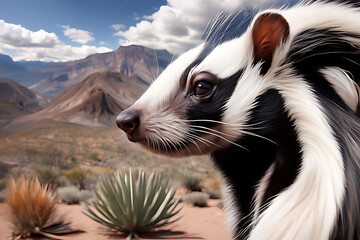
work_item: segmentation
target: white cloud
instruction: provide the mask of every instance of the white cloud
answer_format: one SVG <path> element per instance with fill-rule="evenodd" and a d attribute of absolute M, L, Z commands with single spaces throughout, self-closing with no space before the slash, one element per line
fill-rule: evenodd
<path fill-rule="evenodd" d="M 62 27 L 64 30 L 64 35 L 70 38 L 73 42 L 77 42 L 83 44 L 85 44 L 90 41 L 94 40 L 94 37 L 90 36 L 93 34 L 91 32 L 79 29 L 73 28 L 67 25 L 62 25 Z"/>
<path fill-rule="evenodd" d="M 211 19 L 215 17 L 217 13 L 222 10 L 231 10 L 245 8 L 264 8 L 272 6 L 280 2 L 287 2 L 290 0 L 254 0 L 250 1 L 240 0 L 225 0 L 221 1 L 215 0 L 194 0 L 190 1 L 176 0 L 167 0 L 167 5 L 163 5 L 154 13 L 150 16 L 143 16 L 143 20 L 137 23 L 136 26 L 132 26 L 125 30 L 121 29 L 114 35 L 121 36 L 119 43 L 123 45 L 138 44 L 157 49 L 165 49 L 174 54 L 178 54 L 193 47 L 201 42 L 200 38 Z"/>
<path fill-rule="evenodd" d="M 10 55 L 16 61 L 22 60 L 31 61 L 52 61 L 56 62 L 63 61 L 70 61 L 84 58 L 92 54 L 112 51 L 113 50 L 105 47 L 98 47 L 86 45 L 83 45 L 79 47 L 74 47 L 70 45 L 67 45 L 60 41 L 55 33 L 49 33 L 41 29 L 41 30 L 34 32 L 27 29 L 19 25 L 7 23 L 3 20 L 0 20 L 0 53 Z M 8 54 L 7 52 L 11 52 L 13 54 Z"/>
<path fill-rule="evenodd" d="M 42 29 L 35 32 L 33 32 L 19 25 L 8 23 L 7 24 L 4 20 L 0 20 L 0 43 L 5 44 L 11 47 L 52 47 L 60 42 L 58 38 L 55 33 L 48 33 Z"/>
<path fill-rule="evenodd" d="M 120 31 L 118 30 L 125 29 L 126 28 L 124 24 L 111 24 L 113 25 L 109 26 L 115 30 Z"/>
<path fill-rule="evenodd" d="M 84 45 L 80 47 L 74 47 L 70 45 L 59 44 L 52 48 L 24 48 L 16 50 L 17 56 L 13 57 L 14 61 L 26 60 L 29 61 L 50 61 L 54 62 L 67 61 L 71 61 L 75 60 L 82 59 L 92 54 L 99 53 L 109 52 L 114 50 L 105 47 L 99 47 Z"/>

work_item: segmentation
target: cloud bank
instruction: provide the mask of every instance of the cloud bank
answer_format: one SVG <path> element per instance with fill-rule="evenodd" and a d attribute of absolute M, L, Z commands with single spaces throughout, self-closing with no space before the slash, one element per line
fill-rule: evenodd
<path fill-rule="evenodd" d="M 49 33 L 42 29 L 35 32 L 27 29 L 19 25 L 8 23 L 0 19 L 0 53 L 7 54 L 7 49 L 16 54 L 12 54 L 12 58 L 16 61 L 24 60 L 29 61 L 51 61 L 55 62 L 76 60 L 84 58 L 91 54 L 108 52 L 113 50 L 105 47 L 99 47 L 84 45 L 77 47 L 65 44 L 59 40 L 58 36 L 54 33 Z M 94 39 L 90 32 L 68 27 L 70 26 L 63 26 L 64 30 L 64 34 L 74 41 L 84 44 Z"/>

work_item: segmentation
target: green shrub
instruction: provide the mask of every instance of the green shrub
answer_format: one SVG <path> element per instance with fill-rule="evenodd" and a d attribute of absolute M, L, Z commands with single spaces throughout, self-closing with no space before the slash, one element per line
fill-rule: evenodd
<path fill-rule="evenodd" d="M 84 189 L 85 189 L 85 179 L 91 174 L 90 170 L 79 167 L 75 167 L 71 169 L 64 172 L 64 175 L 73 185 L 78 186 L 81 190 Z"/>
<path fill-rule="evenodd" d="M 209 200 L 209 196 L 207 193 L 199 192 L 192 192 L 187 194 L 182 198 L 184 202 L 189 203 L 195 206 L 202 207 L 207 207 L 207 201 Z"/>
<path fill-rule="evenodd" d="M 95 194 L 95 198 L 92 203 L 93 209 L 89 206 L 85 206 L 86 212 L 84 212 L 88 217 L 105 226 L 111 231 L 127 233 L 127 239 L 132 239 L 134 236 L 137 240 L 140 234 L 148 232 L 152 230 L 172 223 L 179 219 L 171 221 L 169 219 L 178 213 L 181 209 L 175 210 L 180 198 L 174 199 L 175 189 L 169 189 L 168 184 L 161 181 L 161 176 L 154 171 L 147 181 L 145 171 L 133 171 L 130 167 L 130 170 L 125 172 L 118 171 L 111 176 L 102 179 Z"/>
<path fill-rule="evenodd" d="M 79 190 L 77 187 L 73 186 L 68 186 L 66 187 L 62 187 L 57 189 L 57 193 L 61 201 L 62 202 L 68 204 L 78 204 L 82 202 L 87 203 L 89 203 L 94 196 L 92 191 L 84 190 Z"/>
<path fill-rule="evenodd" d="M 41 184 L 47 184 L 51 186 L 54 189 L 58 187 L 57 181 L 61 176 L 61 172 L 59 168 L 58 167 L 50 166 L 36 166 L 35 169 L 36 174 Z"/>
<path fill-rule="evenodd" d="M 203 180 L 204 180 L 202 175 L 196 172 L 187 170 L 185 170 L 180 173 L 180 175 L 181 185 L 185 188 L 190 192 L 201 192 L 203 187 Z"/>

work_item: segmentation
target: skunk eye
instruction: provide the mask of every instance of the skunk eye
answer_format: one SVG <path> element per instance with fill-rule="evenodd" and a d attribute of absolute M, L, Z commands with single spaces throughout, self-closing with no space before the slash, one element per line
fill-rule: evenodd
<path fill-rule="evenodd" d="M 193 92 L 196 97 L 200 99 L 206 100 L 210 98 L 211 97 L 214 90 L 219 81 L 217 77 L 207 72 L 201 72 L 194 77 L 193 82 Z"/>
<path fill-rule="evenodd" d="M 214 85 L 208 82 L 204 81 L 199 81 L 201 82 L 197 82 L 195 86 L 194 93 L 197 97 L 203 97 L 209 95 L 211 93 L 214 86 Z"/>

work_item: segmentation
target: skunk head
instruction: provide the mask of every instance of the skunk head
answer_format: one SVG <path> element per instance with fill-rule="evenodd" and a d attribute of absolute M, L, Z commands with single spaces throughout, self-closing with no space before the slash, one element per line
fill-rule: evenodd
<path fill-rule="evenodd" d="M 271 88 L 271 79 L 276 73 L 275 68 L 281 63 L 273 61 L 281 58 L 281 50 L 289 34 L 289 26 L 283 15 L 268 12 L 257 16 L 247 31 L 241 36 L 222 42 L 208 41 L 182 55 L 169 65 L 143 95 L 139 100 L 117 117 L 117 125 L 126 132 L 129 141 L 138 142 L 154 152 L 181 156 L 211 153 L 216 150 L 228 147 L 247 133 L 252 111 L 257 105 L 258 97 Z M 259 123 L 263 119 L 257 119 Z"/>

